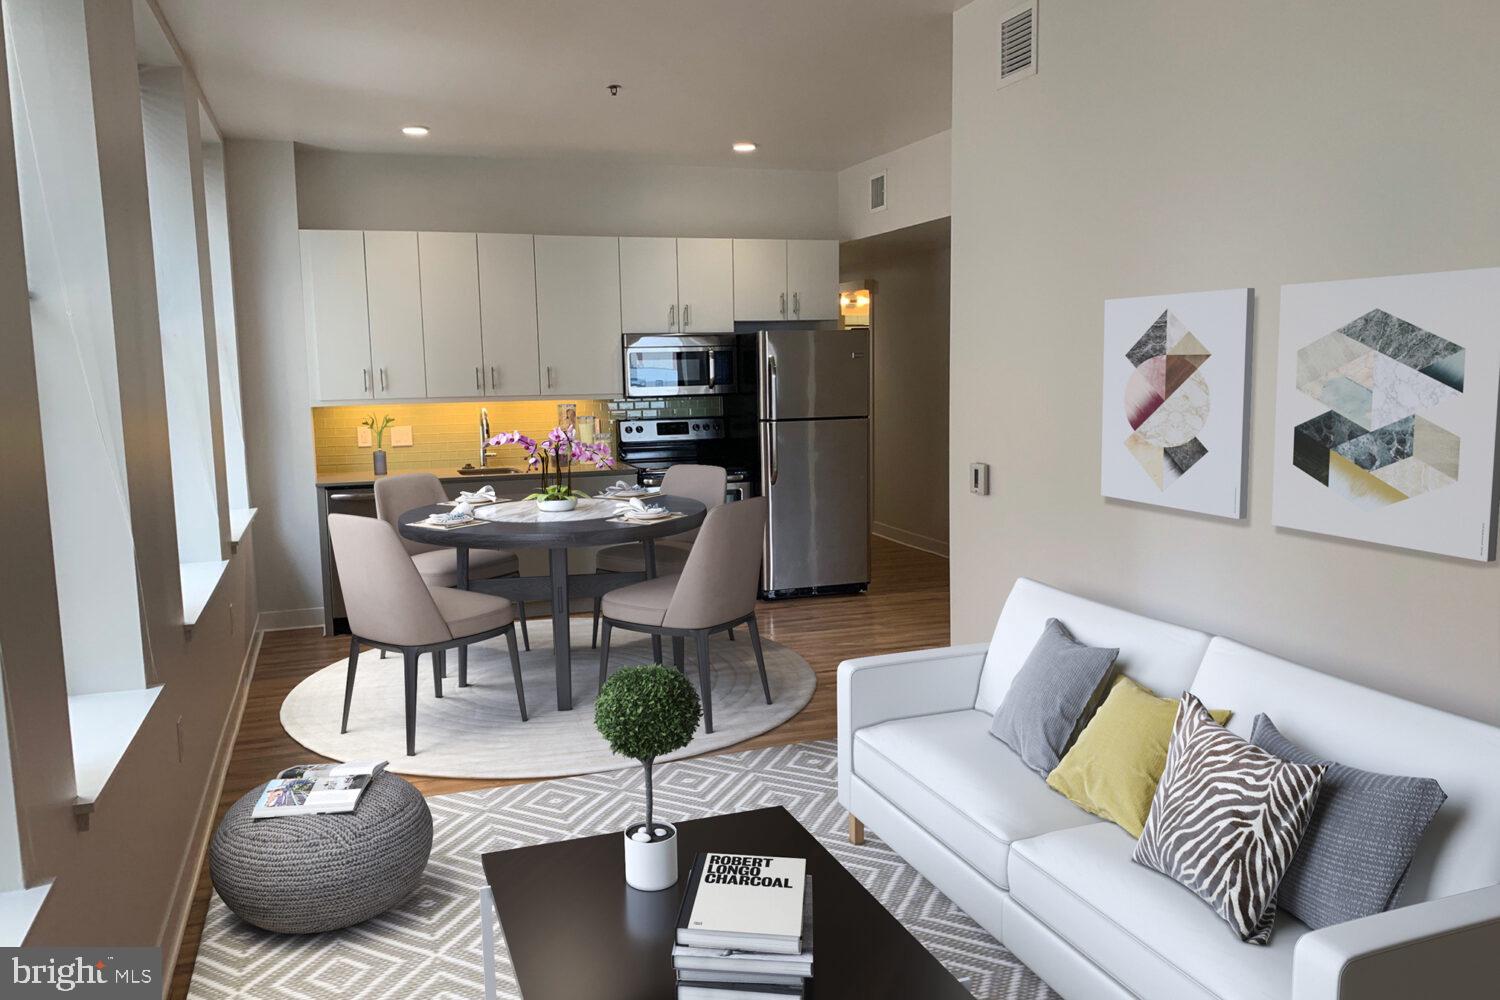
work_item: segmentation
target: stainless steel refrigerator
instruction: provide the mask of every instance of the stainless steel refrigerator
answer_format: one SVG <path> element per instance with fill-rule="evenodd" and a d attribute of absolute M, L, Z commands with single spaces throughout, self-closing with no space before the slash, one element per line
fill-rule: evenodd
<path fill-rule="evenodd" d="M 762 589 L 769 598 L 866 590 L 869 580 L 870 479 L 870 346 L 868 330 L 777 330 L 758 333 L 758 363 L 761 488 L 769 500 L 769 519 L 764 552 Z"/>

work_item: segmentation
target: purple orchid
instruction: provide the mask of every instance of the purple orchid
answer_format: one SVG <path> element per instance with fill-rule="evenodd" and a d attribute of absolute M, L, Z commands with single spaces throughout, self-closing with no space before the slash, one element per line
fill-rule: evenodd
<path fill-rule="evenodd" d="M 559 426 L 553 428 L 543 440 L 539 441 L 523 435 L 520 431 L 503 432 L 492 437 L 486 444 L 493 446 L 516 444 L 525 452 L 527 469 L 540 469 L 544 480 L 541 494 L 550 499 L 560 499 L 577 495 L 571 484 L 572 465 L 581 462 L 592 462 L 596 468 L 602 470 L 612 468 L 615 463 L 608 443 L 585 443 L 577 440 L 570 430 Z M 549 472 L 556 477 L 556 483 L 549 483 Z"/>

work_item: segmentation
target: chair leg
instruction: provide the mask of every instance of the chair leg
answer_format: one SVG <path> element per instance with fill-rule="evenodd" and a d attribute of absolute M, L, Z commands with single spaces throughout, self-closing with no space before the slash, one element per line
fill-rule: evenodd
<path fill-rule="evenodd" d="M 756 619 L 753 615 L 747 621 L 751 642 L 755 656 L 765 699 L 767 704 L 773 703 L 763 656 L 762 646 L 758 630 L 758 624 Z"/>
<path fill-rule="evenodd" d="M 705 733 L 712 734 L 713 728 L 709 651 L 709 634 L 707 630 L 700 630 L 695 633 L 696 647 L 699 671 L 700 697 L 704 711 Z"/>
<path fill-rule="evenodd" d="M 685 671 L 685 637 L 681 636 L 675 636 L 672 638 L 673 658 L 673 663 L 680 673 Z"/>
<path fill-rule="evenodd" d="M 467 677 L 468 655 L 468 649 L 467 645 L 460 645 L 457 650 L 458 666 L 458 687 L 464 688 L 469 686 Z"/>
<path fill-rule="evenodd" d="M 727 630 L 728 634 L 729 641 L 736 641 L 735 633 L 733 625 Z"/>
<path fill-rule="evenodd" d="M 383 660 L 386 658 L 387 652 L 384 648 L 379 651 L 379 658 Z"/>
<path fill-rule="evenodd" d="M 347 729 L 357 666 L 359 654 L 359 641 L 357 637 L 351 636 L 347 673 L 346 685 L 341 726 L 341 734 L 347 733 Z"/>
<path fill-rule="evenodd" d="M 602 595 L 594 596 L 593 603 L 593 614 L 591 648 L 597 648 L 602 614 Z"/>
<path fill-rule="evenodd" d="M 527 621 L 526 605 L 524 599 L 516 602 L 519 614 L 523 645 L 525 651 L 531 651 Z"/>
<path fill-rule="evenodd" d="M 446 658 L 445 651 L 439 650 L 431 653 L 435 698 L 443 698 L 442 681 L 446 671 Z"/>
<path fill-rule="evenodd" d="M 412 650 L 404 650 L 405 696 L 405 711 L 407 756 L 415 756 L 415 735 L 418 677 L 418 653 Z"/>
<path fill-rule="evenodd" d="M 654 663 L 659 664 L 663 663 L 663 647 L 662 640 L 660 635 L 652 635 L 651 641 L 652 653 L 652 659 Z"/>
<path fill-rule="evenodd" d="M 512 669 L 518 705 L 522 721 L 528 721 L 525 699 L 522 673 L 514 625 L 505 632 Z"/>
<path fill-rule="evenodd" d="M 599 687 L 601 691 L 608 677 L 608 665 L 612 628 L 611 621 L 604 619 L 602 625 L 602 635 L 599 646 Z"/>

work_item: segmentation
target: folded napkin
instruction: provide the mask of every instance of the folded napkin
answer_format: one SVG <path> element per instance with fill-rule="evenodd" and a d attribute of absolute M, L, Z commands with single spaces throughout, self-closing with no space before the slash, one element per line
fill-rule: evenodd
<path fill-rule="evenodd" d="M 427 520 L 434 524 L 445 524 L 462 523 L 474 519 L 474 513 L 473 508 L 469 503 L 460 501 L 451 512 L 437 513 L 430 515 Z"/>
<path fill-rule="evenodd" d="M 629 519 L 657 519 L 674 513 L 667 508 L 658 504 L 648 504 L 637 498 L 625 501 L 619 516 Z"/>
<path fill-rule="evenodd" d="M 618 480 L 614 483 L 604 488 L 599 495 L 602 496 L 608 496 L 612 494 L 626 492 L 632 492 L 636 491 L 637 487 L 622 480 Z"/>
<path fill-rule="evenodd" d="M 496 500 L 495 489 L 490 485 L 486 485 L 474 491 L 461 491 L 457 497 L 457 501 L 470 502 L 492 502 Z"/>

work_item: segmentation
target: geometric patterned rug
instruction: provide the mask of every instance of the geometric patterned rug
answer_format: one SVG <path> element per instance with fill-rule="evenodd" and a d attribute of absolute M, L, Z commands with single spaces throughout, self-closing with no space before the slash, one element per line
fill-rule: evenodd
<path fill-rule="evenodd" d="M 432 854 L 420 887 L 398 907 L 359 926 L 319 935 L 282 937 L 243 924 L 215 894 L 210 901 L 188 1000 L 477 1000 L 484 995 L 477 894 L 483 880 L 478 857 L 488 851 L 621 830 L 642 810 L 640 766 L 618 771 L 428 798 L 436 826 Z M 846 840 L 846 815 L 836 802 L 836 743 L 826 740 L 694 758 L 659 766 L 655 775 L 657 814 L 672 821 L 778 805 L 783 805 L 980 1000 L 1049 1000 L 1057 994 L 870 832 L 863 847 Z M 499 943 L 496 956 L 500 997 L 520 1000 L 505 947 Z"/>

